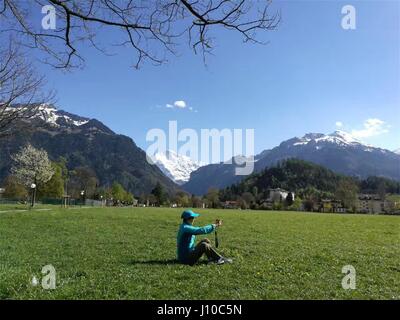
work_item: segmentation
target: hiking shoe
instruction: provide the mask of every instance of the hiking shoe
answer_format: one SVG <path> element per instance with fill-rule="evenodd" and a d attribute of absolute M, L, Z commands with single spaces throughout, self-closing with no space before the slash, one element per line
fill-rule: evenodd
<path fill-rule="evenodd" d="M 217 262 L 216 260 L 216 264 L 219 265 L 225 264 L 227 263 L 229 264 L 233 262 L 232 259 L 228 259 L 228 258 L 221 257 Z"/>
<path fill-rule="evenodd" d="M 224 258 L 225 263 L 231 264 L 233 261 L 232 259 L 228 258 Z"/>

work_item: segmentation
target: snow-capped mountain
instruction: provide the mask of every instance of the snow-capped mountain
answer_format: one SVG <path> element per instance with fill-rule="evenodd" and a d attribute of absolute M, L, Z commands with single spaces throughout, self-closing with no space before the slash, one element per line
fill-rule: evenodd
<path fill-rule="evenodd" d="M 344 131 L 338 130 L 330 134 L 312 133 L 307 134 L 300 138 L 296 137 L 285 142 L 283 144 L 287 143 L 288 146 L 301 146 L 308 145 L 318 150 L 324 147 L 329 146 L 335 146 L 339 148 L 357 148 L 369 152 L 377 151 L 385 153 L 391 151 L 384 149 L 380 148 L 367 144 L 362 143 L 361 141 L 355 138 L 350 134 Z"/>
<path fill-rule="evenodd" d="M 178 154 L 173 151 L 169 150 L 164 153 L 159 153 L 155 154 L 152 158 L 153 162 L 159 167 L 164 174 L 176 183 L 181 185 L 189 180 L 191 172 L 196 170 L 201 166 L 195 162 L 187 156 Z"/>
<path fill-rule="evenodd" d="M 305 135 L 301 138 L 293 138 L 299 140 L 295 142 L 294 141 L 293 145 L 303 145 L 307 144 L 311 142 L 318 143 L 322 142 L 334 143 L 338 145 L 346 146 L 353 145 L 361 145 L 362 143 L 358 140 L 353 137 L 349 133 L 339 130 L 327 135 L 319 133 L 310 133 Z"/>
<path fill-rule="evenodd" d="M 344 131 L 336 131 L 330 134 L 314 133 L 309 133 L 301 137 L 295 137 L 288 140 L 284 141 L 278 146 L 270 150 L 266 150 L 255 156 L 255 161 L 254 171 L 258 172 L 267 167 L 273 166 L 279 161 L 290 158 L 295 158 L 315 163 L 321 165 L 338 173 L 363 178 L 370 176 L 381 176 L 397 180 L 400 180 L 400 155 L 388 150 L 371 146 L 363 143 Z M 223 188 L 239 181 L 245 176 L 235 176 L 235 164 L 212 164 L 200 168 L 193 172 L 190 179 L 183 187 L 187 191 L 196 194 L 205 194 L 210 187 Z"/>
<path fill-rule="evenodd" d="M 392 151 L 395 153 L 400 155 L 400 147 L 399 149 Z"/>
<path fill-rule="evenodd" d="M 44 104 L 39 106 L 37 116 L 35 117 L 39 118 L 49 124 L 55 126 L 80 126 L 88 123 L 90 119 L 71 114 L 67 112 L 60 110 L 56 109 L 53 105 L 48 104 Z"/>
<path fill-rule="evenodd" d="M 27 113 L 33 115 L 27 118 L 27 122 L 31 122 L 35 120 L 44 121 L 48 125 L 54 127 L 78 127 L 88 123 L 91 119 L 72 114 L 58 109 L 51 104 L 45 103 L 38 106 L 30 105 L 31 106 L 23 105 L 15 105 L 5 109 L 9 111 L 13 112 L 13 109 L 19 109 L 17 110 L 27 111 Z"/>

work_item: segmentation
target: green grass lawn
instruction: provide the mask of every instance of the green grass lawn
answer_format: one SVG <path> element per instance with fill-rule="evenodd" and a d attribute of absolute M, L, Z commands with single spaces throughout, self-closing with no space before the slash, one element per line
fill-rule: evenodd
<path fill-rule="evenodd" d="M 31 210 L 31 208 L 30 204 L 0 204 L 0 214 L 4 212 L 11 211 L 17 211 L 15 210 L 22 211 L 26 211 Z M 50 209 L 54 207 L 52 206 L 46 205 L 36 204 L 34 208 L 35 210 L 42 209 Z"/>
<path fill-rule="evenodd" d="M 192 267 L 174 263 L 176 251 L 176 235 L 181 210 L 157 208 L 106 208 L 102 209 L 86 208 L 65 209 L 53 208 L 48 211 L 0 212 L 0 299 L 360 299 L 400 299 L 400 217 L 386 216 L 325 214 L 262 211 L 200 210 L 202 216 L 196 220 L 196 225 L 207 224 L 220 217 L 225 221 L 219 232 L 220 251 L 225 255 L 234 259 L 234 264 L 218 266 L 202 263 Z M 31 280 L 34 275 L 40 279 L 42 266 L 52 264 L 57 270 L 57 289 L 45 290 L 40 286 L 31 286 Z M 342 267 L 349 264 L 356 268 L 356 290 L 345 290 L 341 288 Z M 213 242 L 214 236 L 208 235 Z"/>

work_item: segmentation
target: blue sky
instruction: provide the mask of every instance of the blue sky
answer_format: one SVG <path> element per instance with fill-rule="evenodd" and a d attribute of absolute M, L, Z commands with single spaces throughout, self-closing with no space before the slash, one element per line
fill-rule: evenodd
<path fill-rule="evenodd" d="M 172 57 L 167 65 L 156 67 L 147 64 L 137 71 L 129 67 L 134 58 L 131 50 L 121 50 L 117 56 L 108 57 L 85 47 L 81 52 L 86 59 L 86 68 L 66 74 L 43 65 L 38 65 L 48 78 L 49 87 L 55 88 L 58 93 L 58 107 L 70 112 L 100 120 L 116 132 L 132 137 L 137 144 L 145 150 L 149 144 L 145 140 L 147 131 L 152 128 L 167 129 L 169 120 L 178 120 L 178 129 L 187 128 L 199 129 L 204 128 L 255 128 L 255 152 L 276 146 L 284 140 L 310 132 L 330 133 L 338 128 L 352 133 L 362 140 L 373 145 L 393 150 L 400 147 L 400 65 L 399 58 L 400 30 L 399 21 L 400 14 L 399 1 L 275 1 L 273 8 L 280 8 L 282 15 L 282 21 L 277 31 L 267 32 L 261 38 L 270 42 L 267 46 L 244 44 L 238 35 L 221 30 L 214 31 L 217 46 L 205 67 L 201 57 L 193 54 L 185 43 L 180 47 L 180 57 Z M 351 3 L 356 9 L 356 30 L 344 30 L 341 26 L 341 7 Z M 186 102 L 186 108 L 167 108 L 180 99 Z"/>

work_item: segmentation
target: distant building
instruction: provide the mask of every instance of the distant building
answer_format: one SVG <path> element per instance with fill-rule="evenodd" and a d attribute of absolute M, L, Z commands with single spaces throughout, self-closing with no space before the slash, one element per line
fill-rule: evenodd
<path fill-rule="evenodd" d="M 268 189 L 268 196 L 267 198 L 260 201 L 260 208 L 269 210 L 273 209 L 275 204 L 284 202 L 286 199 L 289 193 L 291 193 L 294 201 L 295 197 L 295 193 L 279 188 L 274 188 L 276 189 Z"/>
<path fill-rule="evenodd" d="M 370 195 L 366 194 L 361 194 L 358 196 L 357 211 L 361 213 L 366 213 L 377 214 L 386 213 L 390 211 L 390 201 L 381 199 L 378 195 L 373 195 L 375 194 Z"/>
<path fill-rule="evenodd" d="M 343 205 L 341 201 L 328 199 L 322 199 L 320 205 L 320 212 L 335 213 L 345 213 L 348 211 L 347 210 Z"/>
<path fill-rule="evenodd" d="M 236 201 L 226 201 L 222 203 L 223 207 L 223 208 L 228 209 L 238 209 L 239 207 L 239 203 Z"/>
<path fill-rule="evenodd" d="M 265 199 L 268 201 L 273 203 L 274 202 L 280 202 L 285 201 L 289 193 L 291 193 L 294 201 L 295 195 L 293 192 L 290 192 L 280 188 L 276 188 L 274 189 L 269 189 L 269 194 L 268 199 Z"/>

